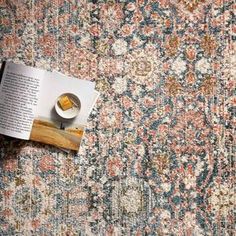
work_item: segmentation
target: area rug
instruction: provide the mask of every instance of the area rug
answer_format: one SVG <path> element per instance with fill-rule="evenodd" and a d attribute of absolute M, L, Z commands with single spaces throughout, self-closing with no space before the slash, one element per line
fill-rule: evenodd
<path fill-rule="evenodd" d="M 235 2 L 230 0 L 139 0 L 135 1 L 113 0 L 83 1 L 71 0 L 0 0 L 0 44 L 1 60 L 9 60 L 50 70 L 57 70 L 68 75 L 96 82 L 96 88 L 102 93 L 90 116 L 87 130 L 79 154 L 65 153 L 55 148 L 36 143 L 21 141 L 6 137 L 0 135 L 0 235 L 66 235 L 105 235 L 109 236 L 126 235 L 177 235 L 181 236 L 220 235 L 232 236 L 235 232 L 234 201 L 235 138 L 232 131 L 235 126 L 235 86 L 234 82 L 236 73 L 235 41 Z"/>

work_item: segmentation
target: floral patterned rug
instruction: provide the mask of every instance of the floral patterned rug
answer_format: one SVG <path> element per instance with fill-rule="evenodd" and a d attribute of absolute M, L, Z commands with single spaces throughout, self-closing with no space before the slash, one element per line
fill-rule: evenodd
<path fill-rule="evenodd" d="M 66 154 L 55 148 L 31 142 L 22 141 L 0 136 L 0 235 L 131 235 L 197 235 L 234 235 L 234 173 L 235 163 L 232 157 L 235 151 L 233 129 L 235 122 L 235 86 L 234 82 L 236 71 L 234 10 L 236 6 L 233 0 L 139 0 L 135 1 L 113 0 L 83 1 L 71 0 L 0 0 L 0 44 L 1 60 L 10 60 L 51 70 L 58 70 L 69 75 L 96 82 L 97 88 L 101 93 L 99 100 L 89 119 L 88 129 L 78 154 Z"/>

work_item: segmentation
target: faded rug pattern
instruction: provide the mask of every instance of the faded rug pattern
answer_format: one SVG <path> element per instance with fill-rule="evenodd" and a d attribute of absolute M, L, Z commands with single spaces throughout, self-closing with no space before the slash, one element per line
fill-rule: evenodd
<path fill-rule="evenodd" d="M 29 0 L 0 0 L 0 44 L 1 60 L 10 60 L 50 70 L 57 70 L 78 78 L 94 81 L 101 95 L 89 119 L 88 129 L 78 154 L 66 154 L 55 148 L 31 142 L 22 141 L 0 136 L 0 235 L 105 235 L 109 236 L 126 235 L 176 235 L 180 236 L 221 235 L 233 236 L 235 232 L 234 201 L 235 138 L 232 133 L 235 126 L 235 77 L 236 73 L 235 40 L 235 2 L 230 0 L 148 0 L 126 1 Z"/>

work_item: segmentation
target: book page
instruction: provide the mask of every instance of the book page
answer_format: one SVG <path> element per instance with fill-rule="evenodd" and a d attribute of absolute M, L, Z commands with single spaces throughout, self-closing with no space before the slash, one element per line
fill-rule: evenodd
<path fill-rule="evenodd" d="M 78 150 L 84 131 L 90 111 L 94 101 L 94 91 L 95 83 L 89 81 L 76 79 L 71 77 L 65 76 L 59 73 L 50 73 L 46 72 L 45 76 L 40 94 L 38 107 L 37 108 L 37 112 L 33 124 L 30 140 L 36 141 L 67 149 Z"/>
<path fill-rule="evenodd" d="M 22 65 L 11 63 L 13 62 L 7 62 L 5 66 L 0 86 L 0 133 L 6 135 L 13 137 L 27 140 L 29 139 L 35 113 L 38 102 L 40 86 L 44 76 L 45 71 L 38 69 Z"/>
<path fill-rule="evenodd" d="M 92 102 L 89 106 L 89 102 L 86 106 L 83 107 L 87 110 L 83 111 L 83 113 L 85 121 L 85 123 L 87 123 L 87 120 L 89 116 L 93 109 L 93 108 L 97 101 L 100 95 L 100 91 L 99 93 L 98 91 L 94 89 L 93 93 L 93 97 Z M 56 71 L 53 71 L 54 77 L 56 78 L 61 76 L 64 77 L 66 76 L 60 72 Z M 71 79 L 75 80 L 73 79 L 79 80 L 73 77 L 68 77 L 66 78 Z M 78 123 L 83 123 L 84 121 L 81 121 L 77 120 Z M 93 85 L 95 85 L 94 82 Z M 87 97 L 86 95 L 85 97 Z M 88 84 L 88 81 L 87 82 Z"/>
<path fill-rule="evenodd" d="M 100 95 L 100 92 L 99 92 L 95 90 L 94 89 L 93 102 L 93 103 L 90 109 L 90 110 L 89 114 L 91 114 L 92 111 L 96 103 L 96 102 L 98 99 Z M 63 148 L 59 148 L 62 150 L 67 153 L 71 152 L 70 151 L 69 149 Z M 82 135 L 81 140 L 83 137 Z"/>

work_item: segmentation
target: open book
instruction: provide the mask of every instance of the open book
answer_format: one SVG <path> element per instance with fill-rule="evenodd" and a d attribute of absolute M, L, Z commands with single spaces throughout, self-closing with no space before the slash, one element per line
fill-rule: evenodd
<path fill-rule="evenodd" d="M 44 70 L 9 62 L 5 62 L 4 69 L 1 77 L 0 86 L 0 133 L 9 136 L 21 139 L 36 141 L 56 146 L 65 149 L 78 150 L 84 133 L 88 117 L 99 95 L 95 89 L 95 83 L 66 76 L 57 72 L 51 72 Z"/>

